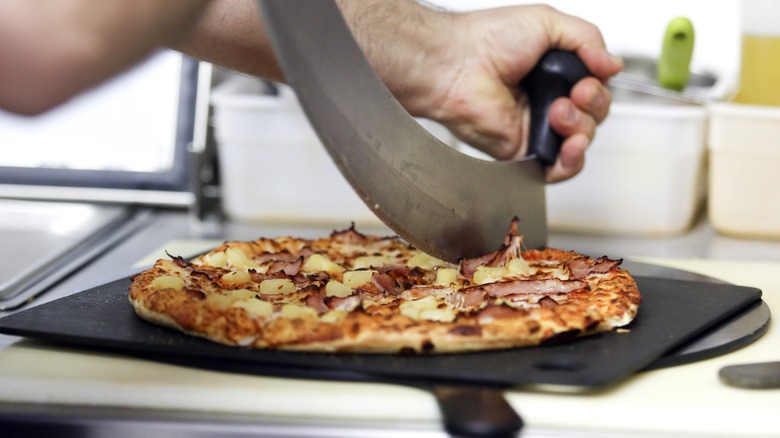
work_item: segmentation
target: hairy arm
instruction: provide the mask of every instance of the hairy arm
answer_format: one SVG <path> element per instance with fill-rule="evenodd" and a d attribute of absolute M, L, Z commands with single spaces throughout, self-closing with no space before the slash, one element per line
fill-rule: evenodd
<path fill-rule="evenodd" d="M 171 47 L 190 56 L 219 65 L 226 68 L 279 82 L 284 82 L 284 77 L 274 55 L 270 40 L 260 16 L 255 0 L 213 0 L 209 6 L 207 12 L 198 22 L 194 23 L 188 38 L 176 41 Z"/>
<path fill-rule="evenodd" d="M 133 65 L 163 45 L 173 44 L 185 36 L 192 23 L 198 19 L 209 3 L 204 0 L 2 0 L 0 6 L 0 107 L 23 114 L 37 114 L 65 101 L 74 95 L 91 87 Z"/>
<path fill-rule="evenodd" d="M 444 31 L 451 15 L 436 12 L 412 0 L 335 0 L 347 23 L 372 66 L 388 85 L 399 100 L 417 112 L 411 102 L 415 98 L 424 99 L 428 92 L 420 85 L 431 83 L 423 69 L 409 69 L 409 65 L 423 65 L 431 52 L 447 50 L 449 44 L 436 36 Z M 284 83 L 284 76 L 277 62 L 267 33 L 254 0 L 212 1 L 207 13 L 194 26 L 189 38 L 178 41 L 173 48 L 189 55 L 233 70 Z M 438 47 L 426 47 L 427 42 Z"/>
<path fill-rule="evenodd" d="M 607 115 L 611 98 L 604 83 L 622 68 L 622 61 L 607 54 L 600 32 L 594 25 L 546 6 L 521 6 L 461 13 L 455 13 L 433 10 L 413 0 L 336 0 L 354 36 L 373 67 L 394 95 L 412 115 L 431 118 L 444 124 L 465 142 L 499 159 L 507 159 L 524 155 L 527 148 L 527 103 L 518 84 L 547 50 L 556 49 L 573 51 L 583 60 L 595 77 L 578 82 L 570 95 L 555 102 L 550 112 L 551 126 L 565 138 L 559 159 L 547 172 L 548 181 L 564 180 L 579 172 L 584 163 L 584 152 L 595 134 L 595 128 Z M 199 22 L 190 39 L 174 47 L 188 54 L 243 72 L 277 80 L 283 79 L 253 0 L 231 0 L 214 3 L 206 17 Z"/>

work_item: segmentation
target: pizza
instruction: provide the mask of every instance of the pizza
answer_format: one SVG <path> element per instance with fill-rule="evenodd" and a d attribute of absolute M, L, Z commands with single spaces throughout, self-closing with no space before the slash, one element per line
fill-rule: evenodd
<path fill-rule="evenodd" d="M 439 260 L 410 246 L 397 236 L 383 237 L 364 234 L 351 227 L 318 239 L 283 237 L 228 242 L 189 261 L 179 257 L 158 260 L 153 267 L 132 277 L 128 297 L 138 316 L 146 320 L 222 344 L 260 349 L 364 353 L 443 353 L 526 347 L 609 331 L 627 325 L 637 313 L 642 298 L 630 273 L 620 268 L 621 260 L 589 257 L 575 252 L 548 248 L 525 250 L 514 220 L 500 249 L 481 257 L 464 259 L 456 265 Z"/>

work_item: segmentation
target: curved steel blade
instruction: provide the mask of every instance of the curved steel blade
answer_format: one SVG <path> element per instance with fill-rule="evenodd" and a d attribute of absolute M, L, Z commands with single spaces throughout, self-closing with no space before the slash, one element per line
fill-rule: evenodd
<path fill-rule="evenodd" d="M 294 88 L 310 121 L 333 160 L 357 193 L 382 221 L 417 248 L 452 263 L 463 257 L 479 256 L 498 249 L 513 218 L 520 217 L 519 228 L 528 247 L 546 246 L 547 233 L 544 174 L 542 167 L 536 160 L 508 161 L 487 161 L 468 156 L 439 141 L 416 122 L 395 99 L 371 67 L 353 37 L 334 2 L 319 0 L 258 0 L 278 58 L 289 82 Z"/>

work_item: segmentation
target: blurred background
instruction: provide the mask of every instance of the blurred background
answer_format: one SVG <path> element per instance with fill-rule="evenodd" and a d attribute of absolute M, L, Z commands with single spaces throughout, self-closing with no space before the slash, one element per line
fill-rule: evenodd
<path fill-rule="evenodd" d="M 465 10 L 515 4 L 545 3 L 569 14 L 583 18 L 597 25 L 601 30 L 609 49 L 617 53 L 634 53 L 659 56 L 661 49 L 661 43 L 665 29 L 670 20 L 679 16 L 687 17 L 693 22 L 696 33 L 696 42 L 694 50 L 694 59 L 697 64 L 734 74 L 739 69 L 740 37 L 740 0 L 723 0 L 716 2 L 704 2 L 693 0 L 658 0 L 646 3 L 615 0 L 553 0 L 545 2 L 493 0 L 436 0 L 430 2 L 454 10 Z"/>

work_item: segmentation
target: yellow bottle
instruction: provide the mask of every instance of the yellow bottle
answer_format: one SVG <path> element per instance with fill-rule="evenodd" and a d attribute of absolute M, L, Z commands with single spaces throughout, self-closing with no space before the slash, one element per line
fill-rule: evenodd
<path fill-rule="evenodd" d="M 780 2 L 768 0 L 742 0 L 742 22 L 741 69 L 739 85 L 734 101 L 740 103 L 758 105 L 780 106 L 780 25 Z"/>

